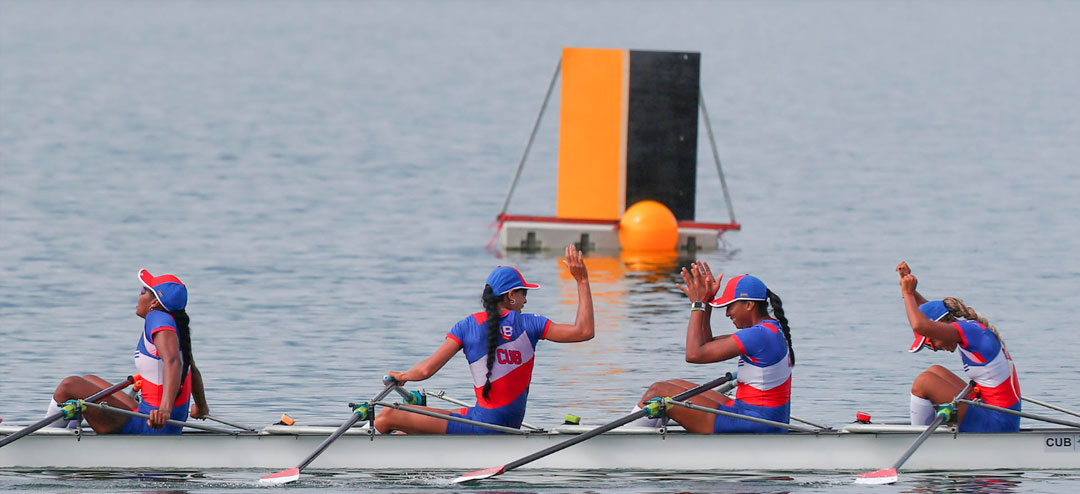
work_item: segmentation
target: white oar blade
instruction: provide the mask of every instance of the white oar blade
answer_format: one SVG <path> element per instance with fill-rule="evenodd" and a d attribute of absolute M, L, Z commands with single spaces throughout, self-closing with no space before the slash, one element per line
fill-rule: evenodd
<path fill-rule="evenodd" d="M 300 475 L 300 470 L 297 468 L 291 468 L 276 473 L 261 477 L 259 481 L 259 485 L 264 486 L 283 485 L 298 480 Z"/>
<path fill-rule="evenodd" d="M 452 484 L 458 484 L 460 483 L 484 479 L 499 475 L 505 472 L 505 466 L 497 466 L 464 474 L 452 480 Z"/>
<path fill-rule="evenodd" d="M 893 468 L 891 468 L 860 474 L 856 479 L 854 483 L 859 484 L 879 485 L 896 483 L 898 480 L 898 474 L 897 470 Z"/>

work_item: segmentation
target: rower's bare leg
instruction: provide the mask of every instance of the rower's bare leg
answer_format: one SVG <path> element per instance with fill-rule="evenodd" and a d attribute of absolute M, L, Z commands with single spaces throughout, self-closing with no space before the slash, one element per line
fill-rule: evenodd
<path fill-rule="evenodd" d="M 704 412 L 678 407 L 667 408 L 667 416 L 681 425 L 689 432 L 705 434 L 712 434 L 714 430 L 715 415 Z M 638 406 L 643 406 L 648 400 L 659 397 L 671 397 L 698 386 L 688 381 L 673 380 L 654 383 L 646 392 Z M 685 401 L 708 408 L 718 408 L 719 402 L 704 393 Z M 730 404 L 731 400 L 714 391 L 710 393 L 721 398 L 724 404 Z"/>
<path fill-rule="evenodd" d="M 124 408 L 131 410 L 137 409 L 138 403 L 130 396 L 124 393 L 118 392 L 111 395 L 124 404 Z M 114 385 L 95 375 L 84 375 L 83 378 L 98 386 L 102 389 L 106 389 Z"/>
<path fill-rule="evenodd" d="M 690 399 L 694 400 L 699 397 L 713 402 L 719 404 L 732 405 L 733 400 L 727 396 L 714 390 L 709 390 Z M 667 382 L 683 386 L 687 390 L 695 388 L 699 385 L 685 380 L 674 379 Z M 702 404 L 697 401 L 689 401 L 696 404 Z M 703 403 L 702 406 L 706 406 Z"/>
<path fill-rule="evenodd" d="M 399 431 L 409 434 L 446 434 L 448 421 L 441 419 L 413 413 L 407 411 L 384 407 L 377 412 L 374 423 L 375 427 L 380 433 L 385 434 L 395 431 Z M 449 415 L 451 411 L 427 407 L 415 407 L 425 410 L 442 414 Z"/>
<path fill-rule="evenodd" d="M 912 395 L 928 400 L 935 405 L 948 403 L 952 401 L 961 390 L 966 386 L 966 382 L 942 366 L 934 365 L 929 368 L 918 376 L 913 383 L 911 391 Z M 968 406 L 960 403 L 957 407 L 957 423 L 961 422 Z"/>
<path fill-rule="evenodd" d="M 69 399 L 84 399 L 110 386 L 107 382 L 102 386 L 80 376 L 70 376 L 62 381 L 55 391 L 53 397 L 56 402 L 61 405 Z M 128 420 L 127 416 L 111 413 L 96 409 L 88 408 L 83 413 L 91 428 L 99 434 L 117 433 L 121 431 Z M 130 410 L 134 408 L 117 395 L 113 394 L 101 401 L 113 406 Z M 126 401 L 131 401 L 129 397 Z"/>

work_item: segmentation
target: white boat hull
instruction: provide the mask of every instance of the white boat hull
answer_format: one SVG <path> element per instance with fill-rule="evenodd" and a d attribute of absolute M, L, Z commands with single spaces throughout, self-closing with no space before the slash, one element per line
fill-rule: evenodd
<path fill-rule="evenodd" d="M 919 429 L 908 426 L 852 426 L 840 432 L 775 434 L 699 435 L 672 431 L 664 434 L 616 430 L 523 466 L 536 469 L 596 469 L 700 471 L 768 470 L 775 471 L 864 471 L 889 467 L 913 443 Z M 254 434 L 231 436 L 194 432 L 178 436 L 162 436 L 43 434 L 32 434 L 0 449 L 0 468 L 115 469 L 195 469 L 216 468 L 273 470 L 295 467 L 327 437 L 333 428 L 277 428 Z M 307 468 L 312 469 L 363 469 L 472 470 L 504 464 L 565 440 L 588 427 L 578 427 L 521 436 L 497 435 L 459 436 L 403 435 L 373 436 L 356 429 L 341 437 Z M 949 471 L 1005 469 L 1022 470 L 1080 469 L 1079 431 L 1068 429 L 1041 429 L 1012 434 L 955 434 L 948 428 L 934 434 L 907 462 L 903 469 Z M 9 434 L 18 428 L 3 427 L 0 434 Z"/>

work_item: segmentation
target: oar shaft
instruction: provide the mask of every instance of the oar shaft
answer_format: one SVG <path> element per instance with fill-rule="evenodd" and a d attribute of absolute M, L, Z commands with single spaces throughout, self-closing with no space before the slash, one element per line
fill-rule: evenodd
<path fill-rule="evenodd" d="M 1066 426 L 1080 428 L 1080 423 L 1051 418 L 1013 410 L 1006 408 L 991 405 L 971 400 L 962 399 L 957 402 L 966 404 L 970 406 L 974 406 L 1016 416 L 1048 422 Z"/>
<path fill-rule="evenodd" d="M 150 415 L 120 408 L 114 407 L 107 404 L 102 404 L 85 402 L 84 406 L 98 409 L 106 412 L 146 419 L 150 419 Z M 236 435 L 237 432 L 219 428 L 170 419 L 166 419 L 166 424 L 171 425 L 191 428 L 229 435 Z"/>
<path fill-rule="evenodd" d="M 0 447 L 1 447 L 42 428 L 66 415 L 62 411 L 53 414 L 23 429 L 0 440 Z M 86 403 L 96 402 L 130 385 L 134 380 L 134 376 L 128 376 L 125 380 L 90 396 L 84 400 Z"/>
<path fill-rule="evenodd" d="M 503 471 L 508 471 L 584 441 L 622 426 L 647 415 L 648 411 L 643 409 L 615 421 L 582 434 L 505 465 Z M 684 400 L 697 395 L 731 380 L 732 376 L 729 372 L 727 375 L 686 391 L 673 398 L 677 400 Z"/>
<path fill-rule="evenodd" d="M 792 415 L 790 415 L 790 419 L 799 422 L 824 430 L 825 429 L 831 429 L 831 427 L 810 421 L 809 420 Z"/>
<path fill-rule="evenodd" d="M 209 415 L 205 415 L 202 417 L 211 420 L 227 425 L 244 430 L 252 432 L 256 432 L 256 429 L 224 419 L 215 416 Z"/>
<path fill-rule="evenodd" d="M 408 400 L 412 397 L 411 396 L 409 392 L 402 387 L 400 386 L 395 386 L 394 389 L 403 399 Z"/>
<path fill-rule="evenodd" d="M 1075 416 L 1080 417 L 1080 413 L 1075 412 L 1052 404 L 1035 399 L 1026 397 L 1022 397 L 1023 400 L 1055 410 L 1071 415 Z"/>
<path fill-rule="evenodd" d="M 316 450 L 297 467 L 300 471 L 304 469 L 322 453 L 325 449 L 350 428 L 361 419 L 360 414 L 353 413 L 351 417 L 330 436 L 320 444 Z M 380 401 L 397 386 L 396 382 L 390 382 L 372 401 Z"/>
<path fill-rule="evenodd" d="M 938 414 L 927 428 L 916 440 L 912 445 L 898 460 L 892 468 L 897 471 L 913 454 L 917 449 L 945 420 L 945 416 Z M 974 381 L 969 381 L 965 387 L 954 399 L 952 403 L 956 403 L 970 392 L 974 385 Z"/>
<path fill-rule="evenodd" d="M 672 400 L 668 402 L 670 404 L 699 411 L 748 421 L 799 432 L 816 432 L 816 429 L 809 428 L 750 416 L 701 406 L 681 401 Z"/>
<path fill-rule="evenodd" d="M 511 434 L 522 435 L 527 435 L 528 433 L 519 429 L 481 422 L 431 411 L 401 403 L 381 402 L 374 403 L 381 406 L 409 412 L 449 421 L 472 425 Z"/>

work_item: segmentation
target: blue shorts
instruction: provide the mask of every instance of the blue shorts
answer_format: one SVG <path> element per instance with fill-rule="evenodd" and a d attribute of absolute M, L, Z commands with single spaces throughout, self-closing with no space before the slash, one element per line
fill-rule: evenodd
<path fill-rule="evenodd" d="M 778 407 L 762 407 L 750 405 L 736 400 L 731 406 L 721 404 L 716 409 L 783 423 L 789 423 L 790 411 L 790 404 Z M 787 430 L 759 423 L 721 415 L 716 415 L 714 422 L 714 433 L 786 433 Z"/>
<path fill-rule="evenodd" d="M 512 413 L 502 410 L 489 409 L 475 406 L 469 408 L 452 411 L 449 415 L 490 424 L 514 428 L 520 428 L 523 414 Z M 479 426 L 451 421 L 447 422 L 446 434 L 505 434 L 503 432 Z"/>
<path fill-rule="evenodd" d="M 987 433 L 1010 432 L 1017 432 L 1019 429 L 1020 417 L 996 411 L 969 405 L 966 410 L 962 421 L 959 425 L 959 432 L 982 432 Z M 1008 408 L 1016 411 L 1020 411 L 1020 401 Z"/>
<path fill-rule="evenodd" d="M 177 435 L 181 434 L 183 427 L 171 425 L 166 425 L 161 429 L 154 429 L 147 423 L 147 419 L 131 416 L 120 432 L 120 434 L 140 434 Z M 170 418 L 174 420 L 182 421 L 186 421 L 188 414 L 190 401 L 173 408 Z M 140 402 L 137 411 L 140 413 L 147 414 L 158 408 L 147 405 L 145 402 Z"/>

